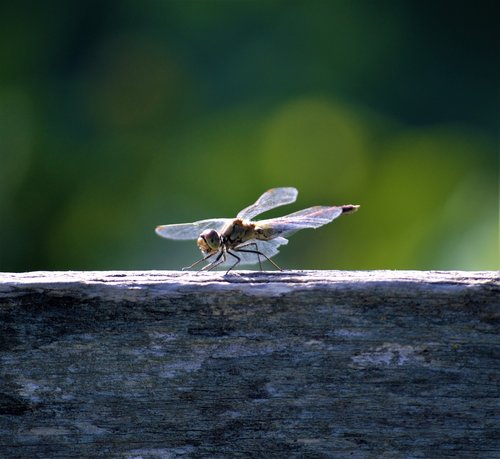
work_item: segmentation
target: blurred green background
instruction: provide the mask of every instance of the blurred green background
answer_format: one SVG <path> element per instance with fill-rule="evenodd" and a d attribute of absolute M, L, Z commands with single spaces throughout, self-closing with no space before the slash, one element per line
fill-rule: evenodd
<path fill-rule="evenodd" d="M 0 271 L 88 269 L 178 269 L 200 257 L 194 242 L 170 242 L 153 234 L 155 225 L 233 216 L 271 186 L 296 186 L 300 192 L 297 203 L 269 214 L 275 216 L 318 204 L 362 204 L 359 212 L 317 230 L 306 230 L 294 235 L 275 260 L 285 268 L 372 269 L 498 269 L 498 2 L 404 1 L 188 1 L 20 1 L 3 3 L 0 12 Z"/>

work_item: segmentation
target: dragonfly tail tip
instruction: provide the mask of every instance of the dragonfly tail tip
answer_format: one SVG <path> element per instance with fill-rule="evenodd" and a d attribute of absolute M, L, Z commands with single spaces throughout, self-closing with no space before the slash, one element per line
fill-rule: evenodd
<path fill-rule="evenodd" d="M 357 211 L 359 209 L 360 205 L 343 205 L 342 208 L 342 213 L 345 214 L 353 213 Z"/>

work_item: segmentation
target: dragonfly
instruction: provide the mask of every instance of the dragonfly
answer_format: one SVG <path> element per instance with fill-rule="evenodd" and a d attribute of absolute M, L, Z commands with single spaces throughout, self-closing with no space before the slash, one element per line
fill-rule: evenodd
<path fill-rule="evenodd" d="M 244 265 L 252 265 L 258 263 L 262 272 L 261 258 L 267 260 L 278 269 L 283 271 L 271 258 L 279 252 L 278 248 L 288 243 L 287 237 L 302 229 L 311 228 L 318 228 L 330 222 L 344 214 L 349 214 L 358 210 L 359 205 L 323 206 L 314 206 L 281 217 L 255 221 L 253 219 L 264 212 L 296 201 L 298 193 L 297 189 L 292 187 L 282 187 L 271 189 L 262 194 L 256 202 L 240 211 L 235 218 L 219 218 L 202 220 L 190 223 L 172 224 L 157 226 L 155 232 L 162 237 L 175 240 L 196 240 L 203 257 L 184 269 L 190 269 L 205 261 L 209 262 L 201 269 L 206 271 L 229 264 L 226 275 L 239 264 Z"/>

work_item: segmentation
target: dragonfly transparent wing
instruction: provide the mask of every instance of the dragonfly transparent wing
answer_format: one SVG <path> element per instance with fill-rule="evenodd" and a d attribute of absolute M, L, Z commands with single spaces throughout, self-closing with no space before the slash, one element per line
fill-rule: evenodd
<path fill-rule="evenodd" d="M 259 241 L 255 240 L 250 242 L 253 244 L 254 242 L 257 246 L 257 250 L 262 253 L 269 258 L 271 258 L 278 254 L 279 252 L 278 248 L 282 245 L 288 244 L 288 240 L 283 237 L 278 237 L 268 241 Z M 236 255 L 241 259 L 241 265 L 250 265 L 257 264 L 259 260 L 258 255 L 254 253 L 244 252 L 237 251 L 239 248 L 235 248 Z M 247 250 L 255 250 L 255 246 L 251 245 L 247 246 L 245 242 L 240 249 Z M 262 263 L 266 262 L 265 258 L 261 256 L 260 259 Z"/>
<path fill-rule="evenodd" d="M 297 188 L 289 187 L 284 187 L 280 188 L 271 189 L 262 194 L 258 200 L 253 204 L 240 211 L 237 216 L 239 218 L 250 220 L 254 217 L 264 212 L 272 209 L 281 206 L 295 202 L 298 194 Z"/>
<path fill-rule="evenodd" d="M 341 215 L 344 211 L 343 206 L 314 206 L 285 216 L 272 219 L 264 220 L 257 222 L 259 226 L 270 230 L 270 237 L 283 236 L 288 236 L 299 230 L 307 228 L 317 228 L 329 223 Z"/>
<path fill-rule="evenodd" d="M 232 221 L 232 219 L 224 218 L 220 218 L 218 219 L 211 219 L 203 220 L 191 223 L 163 225 L 159 226 L 154 230 L 158 235 L 168 239 L 182 240 L 197 239 L 202 232 L 207 229 L 213 229 L 219 232 L 228 222 Z"/>
<path fill-rule="evenodd" d="M 278 237 L 268 241 L 252 240 L 249 246 L 247 242 L 242 244 L 241 248 L 247 250 L 255 250 L 253 243 L 257 244 L 257 250 L 264 254 L 269 258 L 271 258 L 280 252 L 278 249 L 281 245 L 285 245 L 289 242 L 286 238 Z M 241 266 L 258 264 L 259 260 L 258 255 L 254 253 L 240 252 L 236 249 L 229 250 L 240 258 L 241 262 L 237 265 L 236 269 Z M 218 266 L 226 269 L 235 263 L 237 259 L 226 253 L 226 261 L 222 263 Z M 260 256 L 260 260 L 262 264 L 268 263 L 264 256 Z M 211 259 L 206 261 L 211 261 Z"/>

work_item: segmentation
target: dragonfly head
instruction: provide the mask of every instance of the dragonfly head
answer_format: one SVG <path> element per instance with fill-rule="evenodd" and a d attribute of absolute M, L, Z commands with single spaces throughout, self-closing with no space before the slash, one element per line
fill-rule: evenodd
<path fill-rule="evenodd" d="M 203 231 L 200 235 L 197 240 L 197 244 L 201 251 L 205 254 L 213 253 L 219 250 L 221 245 L 221 238 L 219 234 L 216 230 L 208 229 Z"/>

